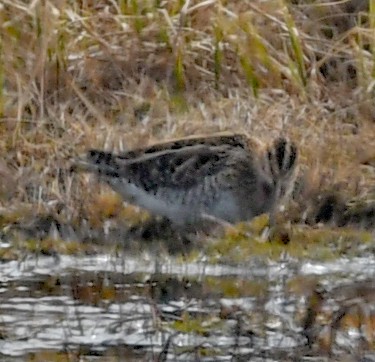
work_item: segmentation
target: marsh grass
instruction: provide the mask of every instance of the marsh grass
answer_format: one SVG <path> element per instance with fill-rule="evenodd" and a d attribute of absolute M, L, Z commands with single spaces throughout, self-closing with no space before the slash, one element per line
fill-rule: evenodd
<path fill-rule="evenodd" d="M 70 160 L 90 148 L 113 149 L 119 151 L 172 137 L 226 130 L 245 131 L 266 140 L 286 133 L 297 142 L 301 152 L 301 168 L 318 176 L 309 180 L 313 187 L 327 189 L 340 182 L 346 185 L 344 192 L 349 198 L 372 188 L 375 178 L 372 169 L 361 167 L 361 156 L 375 146 L 373 134 L 375 111 L 373 103 L 374 45 L 374 4 L 357 6 L 355 1 L 337 3 L 274 0 L 265 2 L 241 1 L 169 1 L 164 3 L 156 1 L 43 2 L 5 1 L 0 5 L 1 33 L 0 56 L 0 128 L 1 132 L 0 149 L 4 172 L 0 172 L 2 187 L 1 203 L 4 210 L 28 204 L 36 213 L 54 213 L 67 222 L 87 219 L 95 226 L 105 222 L 105 218 L 131 213 L 123 211 L 107 190 L 97 191 L 99 186 L 69 172 Z M 13 222 L 20 221 L 15 211 Z"/>

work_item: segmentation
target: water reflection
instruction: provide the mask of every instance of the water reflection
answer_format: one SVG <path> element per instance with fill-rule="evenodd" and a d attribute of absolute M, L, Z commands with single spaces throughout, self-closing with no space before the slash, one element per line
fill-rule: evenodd
<path fill-rule="evenodd" d="M 128 360 L 150 360 L 168 358 L 179 360 L 224 360 L 234 358 L 241 360 L 266 358 L 277 360 L 297 355 L 303 356 L 306 348 L 306 337 L 302 332 L 306 308 L 306 293 L 295 292 L 290 284 L 307 286 L 310 276 L 316 285 L 332 287 L 346 282 L 352 277 L 366 279 L 371 278 L 374 272 L 375 263 L 371 258 L 342 259 L 335 262 L 325 263 L 300 262 L 286 258 L 275 262 L 254 260 L 251 264 L 236 267 L 203 263 L 183 263 L 171 258 L 164 258 L 162 262 L 146 255 L 142 258 L 131 258 L 127 256 L 100 255 L 96 256 L 74 257 L 69 256 L 28 258 L 21 262 L 12 261 L 0 265 L 0 356 L 34 356 L 35 360 L 55 360 L 54 353 L 73 353 L 86 356 L 87 360 L 95 360 L 95 355 L 118 357 L 127 355 Z M 317 317 L 326 315 L 323 309 L 318 309 L 309 323 L 315 328 L 319 327 Z M 351 338 L 349 333 L 343 331 L 337 338 Z M 314 344 L 319 338 L 314 335 Z M 44 353 L 50 357 L 40 357 Z"/>

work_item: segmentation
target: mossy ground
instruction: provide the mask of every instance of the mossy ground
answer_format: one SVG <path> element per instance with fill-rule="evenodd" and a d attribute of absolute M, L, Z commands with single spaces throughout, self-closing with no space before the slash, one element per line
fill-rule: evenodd
<path fill-rule="evenodd" d="M 129 230 L 149 220 L 149 216 L 139 209 L 123 204 L 117 195 L 88 177 L 70 172 L 71 160 L 92 148 L 120 151 L 171 138 L 222 131 L 244 131 L 267 142 L 280 134 L 294 139 L 300 152 L 299 162 L 307 188 L 292 220 L 309 211 L 321 193 L 335 191 L 345 198 L 373 199 L 375 179 L 375 115 L 374 96 L 375 8 L 373 2 L 351 0 L 346 2 L 273 0 L 267 1 L 108 1 L 42 1 L 2 0 L 0 8 L 0 239 L 8 244 L 0 249 L 0 261 L 23 260 L 29 255 L 66 255 L 152 253 L 171 250 L 168 244 L 185 243 L 171 233 L 169 241 L 145 242 L 129 241 Z M 191 248 L 180 253 L 180 262 L 201 261 L 243 266 L 253 257 L 276 260 L 286 253 L 294 259 L 324 261 L 373 253 L 373 232 L 350 227 L 338 228 L 329 225 L 312 227 L 287 220 L 265 234 L 268 218 L 263 216 L 248 223 L 243 223 L 193 242 Z M 263 297 L 268 289 L 257 281 L 226 278 L 208 278 L 196 287 L 197 296 L 216 294 L 223 298 Z M 223 319 L 243 314 L 240 308 L 221 308 L 216 314 L 196 315 L 187 312 L 162 327 L 181 333 L 207 335 L 221 327 Z M 83 303 L 101 305 L 105 301 L 117 301 L 118 291 L 110 284 L 104 288 L 99 275 L 61 283 L 71 286 L 73 297 Z M 186 296 L 183 281 L 157 279 L 158 289 L 141 287 L 143 297 L 161 299 L 169 296 L 170 286 L 182 298 Z M 31 360 L 72 360 L 73 356 L 46 352 L 29 356 Z M 53 277 L 33 289 L 45 289 L 58 293 L 59 277 Z M 200 353 L 207 356 L 215 352 L 203 346 Z M 123 348 L 122 356 L 133 355 L 134 349 Z M 138 293 L 130 288 L 124 298 Z M 252 324 L 251 314 L 246 314 L 244 320 Z M 135 279 L 127 284 L 138 285 L 139 280 Z M 316 287 L 309 284 L 309 293 Z"/>
<path fill-rule="evenodd" d="M 66 1 L 29 4 L 6 1 L 0 7 L 2 45 L 0 49 L 0 108 L 2 137 L 0 141 L 1 162 L 0 166 L 2 210 L 27 203 L 34 210 L 60 211 L 60 216 L 72 220 L 88 218 L 96 225 L 119 210 L 119 205 L 113 206 L 112 196 L 102 197 L 97 183 L 88 183 L 88 178 L 73 175 L 68 171 L 73 158 L 90 148 L 101 148 L 119 151 L 169 138 L 220 131 L 245 131 L 266 141 L 280 134 L 286 134 L 299 145 L 301 167 L 309 173 L 309 182 L 320 189 L 341 188 L 341 192 L 351 197 L 370 189 L 374 183 L 374 173 L 371 161 L 374 156 L 373 56 L 373 8 L 353 1 L 339 5 L 274 0 L 266 2 L 193 2 L 184 4 L 179 1 L 159 2 L 76 2 Z"/>

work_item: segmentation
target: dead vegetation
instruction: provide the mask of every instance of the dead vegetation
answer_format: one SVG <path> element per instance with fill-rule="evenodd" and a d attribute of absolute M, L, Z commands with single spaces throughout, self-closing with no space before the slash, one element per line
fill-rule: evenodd
<path fill-rule="evenodd" d="M 146 245 L 133 242 L 132 238 L 153 239 L 167 236 L 165 219 L 154 222 L 142 211 L 123 203 L 117 196 L 87 177 L 70 173 L 71 160 L 92 147 L 119 151 L 170 138 L 221 131 L 243 131 L 267 141 L 279 135 L 289 135 L 300 149 L 301 176 L 287 218 L 273 234 L 274 243 L 263 242 L 262 234 L 268 222 L 264 215 L 249 224 L 241 224 L 216 238 L 214 243 L 199 244 L 183 261 L 203 256 L 208 263 L 244 264 L 253 256 L 275 259 L 286 253 L 291 257 L 329 260 L 344 255 L 351 257 L 359 250 L 373 255 L 373 234 L 375 219 L 375 107 L 374 99 L 375 51 L 375 2 L 362 0 L 322 1 L 292 0 L 194 0 L 188 1 L 74 0 L 1 0 L 0 9 L 0 240 L 11 242 L 0 250 L 0 261 L 24 260 L 29 253 L 51 255 L 57 260 L 60 254 L 91 254 L 110 249 L 112 254 L 118 253 L 118 241 L 125 245 L 127 253 L 140 251 Z M 120 273 L 115 277 L 94 273 L 62 281 L 55 275 L 25 291 L 46 290 L 52 294 L 71 294 L 73 301 L 95 305 L 128 300 L 141 291 L 152 307 L 155 325 L 166 324 L 158 304 L 173 298 L 195 299 L 257 297 L 256 306 L 263 313 L 254 313 L 237 306 L 217 305 L 205 315 L 191 314 L 184 304 L 167 324 L 169 337 L 159 355 L 160 362 L 172 355 L 171 348 L 181 348 L 173 339 L 179 334 L 215 335 L 228 319 L 231 324 L 230 336 L 250 338 L 248 348 L 253 349 L 253 339 L 266 337 L 268 312 L 264 310 L 268 285 L 232 277 L 208 280 L 207 285 L 173 278 L 145 280 Z M 337 286 L 325 291 L 318 285 L 308 285 L 303 275 L 301 284 L 307 289 L 301 328 L 296 333 L 304 340 L 297 348 L 295 360 L 312 353 L 336 356 L 337 344 L 337 334 L 356 327 L 367 351 L 374 348 L 374 282 L 368 281 Z M 169 253 L 178 253 L 195 244 L 168 231 L 174 245 L 165 247 Z M 203 344 L 186 353 L 197 360 L 217 350 Z M 255 354 L 243 357 L 239 343 L 231 357 L 249 361 Z M 127 344 L 120 355 L 125 359 L 139 349 Z M 0 340 L 8 339 L 8 333 L 4 320 L 0 327 Z M 51 359 L 47 351 L 35 356 L 35 360 Z M 253 331 L 256 322 L 264 328 L 258 335 Z M 115 288 L 122 283 L 131 289 L 123 292 Z M 271 359 L 288 360 L 290 356 L 282 355 Z M 310 348 L 307 352 L 299 347 L 306 342 Z M 267 358 L 262 349 L 259 358 Z"/>
<path fill-rule="evenodd" d="M 277 0 L 264 2 L 244 1 L 143 1 L 58 1 L 5 1 L 0 6 L 1 33 L 0 66 L 1 162 L 0 166 L 2 225 L 21 221 L 37 214 L 57 217 L 60 223 L 70 223 L 78 227 L 83 220 L 90 227 L 95 228 L 109 218 L 118 219 L 126 213 L 131 224 L 132 214 L 138 221 L 139 213 L 126 211 L 107 191 L 98 191 L 98 185 L 68 172 L 70 160 L 90 147 L 121 150 L 168 138 L 227 130 L 237 131 L 242 130 L 267 140 L 281 134 L 287 134 L 297 142 L 301 152 L 300 162 L 304 173 L 303 188 L 297 219 L 307 210 L 314 209 L 315 221 L 325 221 L 321 214 L 322 190 L 329 195 L 338 191 L 345 204 L 352 198 L 370 199 L 375 179 L 373 164 L 375 113 L 373 95 L 375 11 L 371 2 L 354 0 L 339 3 Z M 344 225 L 359 216 L 353 210 Z"/>
<path fill-rule="evenodd" d="M 336 287 L 329 291 L 324 290 L 321 286 L 317 285 L 313 288 L 308 298 L 307 309 L 303 324 L 303 334 L 306 336 L 308 345 L 312 346 L 315 344 L 322 351 L 331 354 L 336 340 L 337 334 L 343 331 L 352 328 L 357 329 L 362 350 L 373 349 L 374 339 L 374 313 L 373 309 L 374 297 L 374 284 L 372 280 L 365 280 Z M 325 324 L 327 328 L 323 328 L 320 323 Z M 330 307 L 326 306 L 331 303 Z M 335 307 L 331 306 L 334 303 Z"/>

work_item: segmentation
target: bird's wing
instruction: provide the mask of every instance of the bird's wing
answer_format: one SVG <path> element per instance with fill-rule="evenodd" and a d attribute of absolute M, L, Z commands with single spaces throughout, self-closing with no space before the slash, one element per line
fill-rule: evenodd
<path fill-rule="evenodd" d="M 233 148 L 227 145 L 221 146 L 209 146 L 197 144 L 197 145 L 184 147 L 177 149 L 171 149 L 145 154 L 136 158 L 128 159 L 102 151 L 90 150 L 87 156 L 87 163 L 92 167 L 87 171 L 93 171 L 99 174 L 110 177 L 117 177 L 126 179 L 130 182 L 151 192 L 155 192 L 160 188 L 186 188 L 194 187 L 206 177 L 213 176 L 226 169 L 228 164 L 233 156 Z"/>
<path fill-rule="evenodd" d="M 209 136 L 193 136 L 159 143 L 143 148 L 138 148 L 118 154 L 120 158 L 129 159 L 137 158 L 145 154 L 151 154 L 156 152 L 178 150 L 200 145 L 209 146 L 220 146 L 227 145 L 232 147 L 246 149 L 249 143 L 249 139 L 244 133 L 219 133 Z"/>

